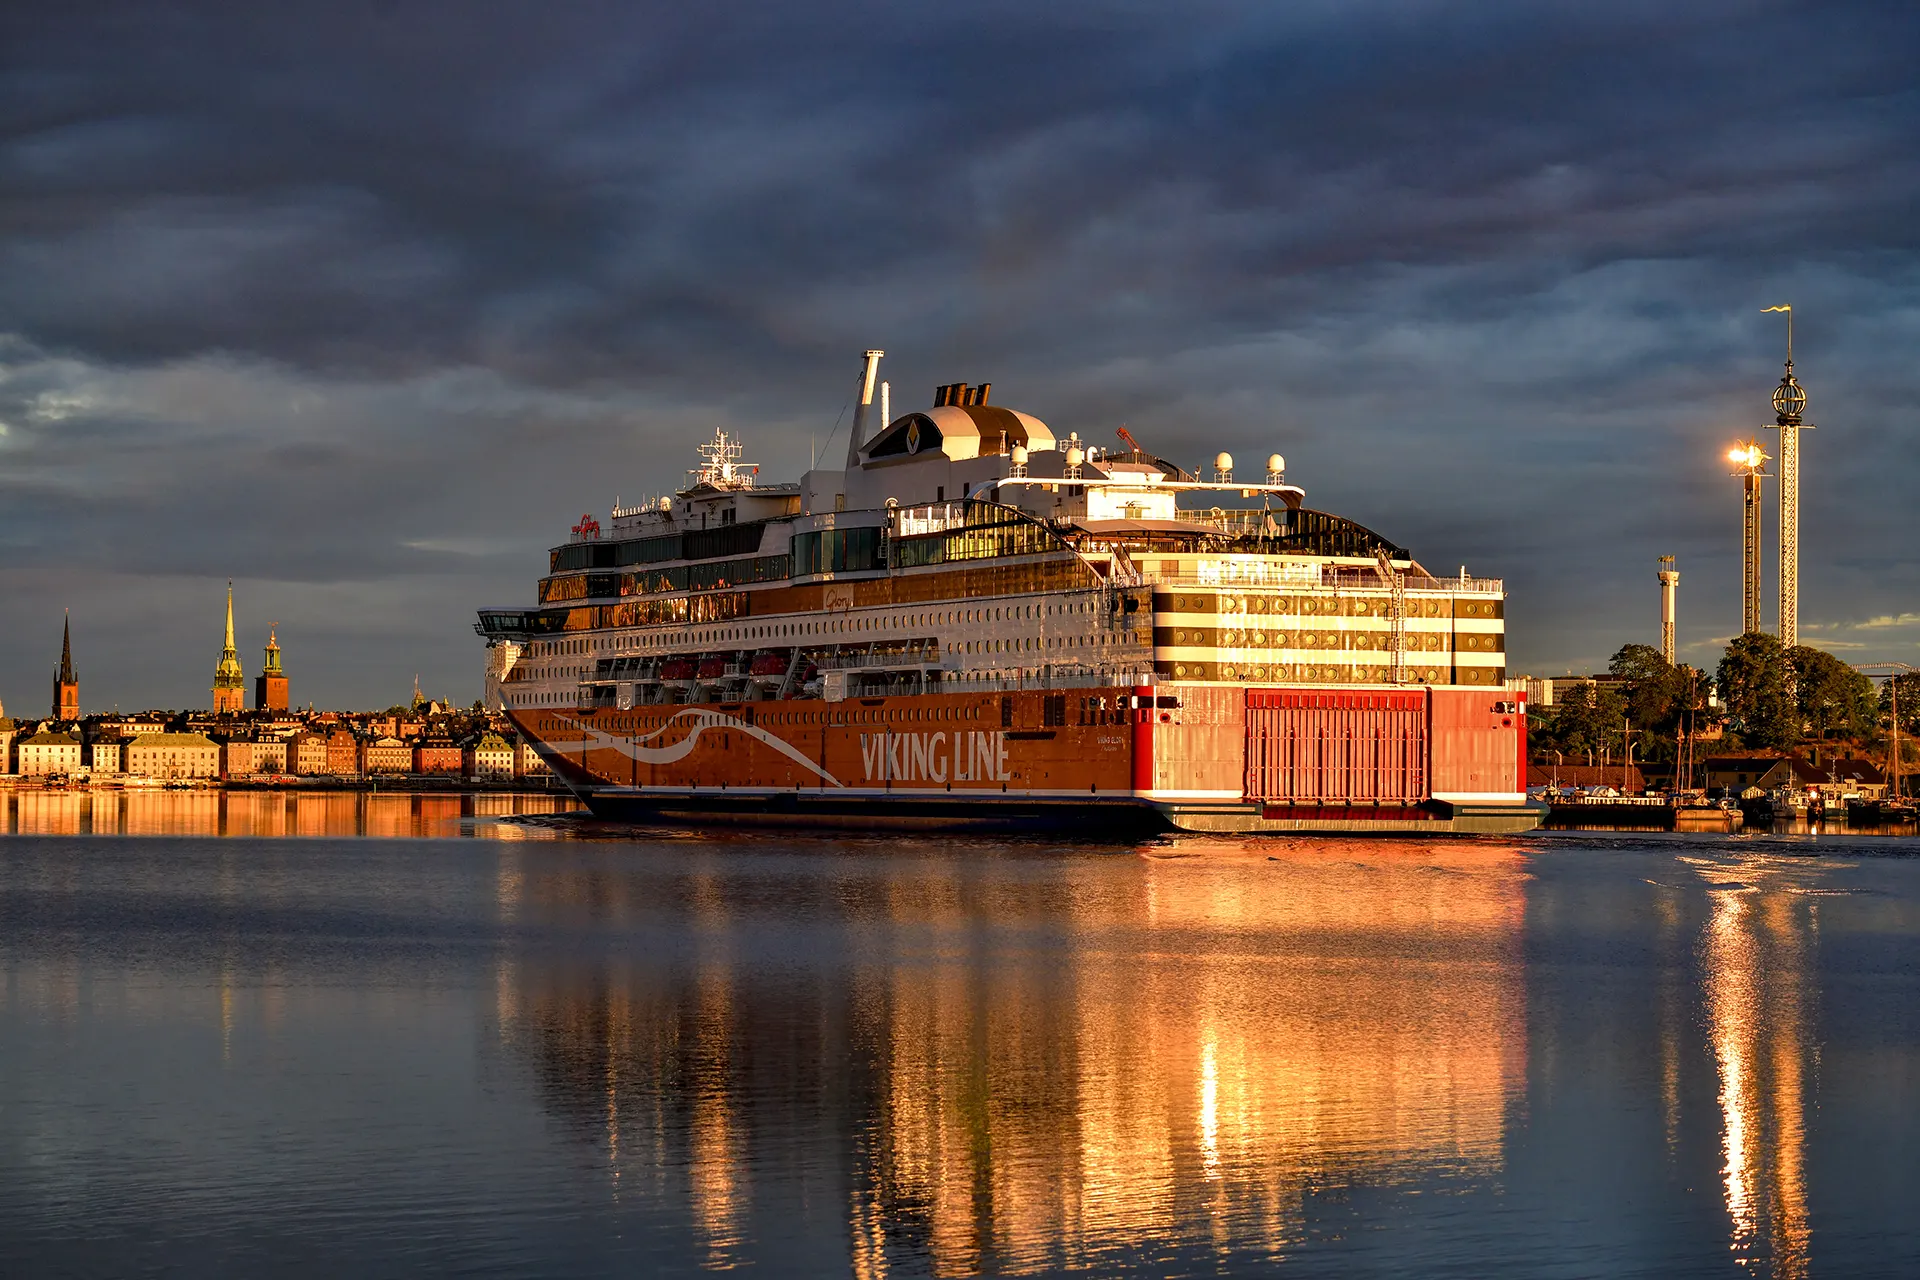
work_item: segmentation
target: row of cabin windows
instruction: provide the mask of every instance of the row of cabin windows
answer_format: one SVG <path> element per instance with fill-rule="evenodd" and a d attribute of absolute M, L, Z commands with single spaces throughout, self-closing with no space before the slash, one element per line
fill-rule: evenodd
<path fill-rule="evenodd" d="M 598 605 L 566 603 L 516 614 L 490 612 L 482 616 L 490 635 L 527 634 L 550 636 L 644 626 L 717 623 L 746 618 L 754 614 L 753 592 L 739 590 L 687 595 L 654 595 Z M 1050 560 L 1015 564 L 984 565 L 953 571 L 963 575 L 957 579 L 950 574 L 905 577 L 894 581 L 895 604 L 905 605 L 914 599 L 934 606 L 962 599 L 995 599 L 1046 594 L 1070 594 L 1088 589 L 1091 571 L 1077 561 Z M 1129 613 L 1148 604 L 1142 594 L 1122 593 L 1119 605 Z"/>
<path fill-rule="evenodd" d="M 698 590 L 822 574 L 872 571 L 887 567 L 905 568 L 982 559 L 1039 554 L 1059 549 L 1060 538 L 1030 521 L 1005 521 L 893 541 L 890 554 L 879 527 L 863 527 L 814 531 L 792 536 L 789 556 L 762 556 L 722 563 L 665 566 L 626 573 L 583 573 L 579 570 L 652 564 L 705 552 L 716 554 L 758 550 L 758 530 L 753 528 L 749 546 L 695 545 L 703 535 L 675 535 L 607 544 L 572 544 L 551 553 L 551 577 L 540 581 L 540 602 L 546 603 L 675 590 Z"/>
<path fill-rule="evenodd" d="M 765 624 L 700 631 L 685 637 L 663 635 L 638 637 L 639 648 L 672 648 L 693 644 L 770 640 L 868 632 L 890 628 L 953 625 L 1035 620 L 1059 616 L 1089 616 L 1097 611 L 1092 601 L 1067 604 L 1033 604 L 840 618 L 804 623 Z M 635 646 L 635 641 L 609 637 L 584 637 L 533 642 L 530 656 L 538 658 L 564 654 L 611 652 Z"/>

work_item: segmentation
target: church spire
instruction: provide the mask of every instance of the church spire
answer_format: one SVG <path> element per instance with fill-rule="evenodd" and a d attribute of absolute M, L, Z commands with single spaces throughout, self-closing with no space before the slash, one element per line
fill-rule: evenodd
<path fill-rule="evenodd" d="M 237 713 L 244 710 L 244 674 L 235 643 L 232 604 L 232 582 L 228 581 L 224 645 L 216 671 L 212 691 L 214 712 L 218 714 L 230 712 Z"/>
<path fill-rule="evenodd" d="M 63 640 L 61 662 L 53 683 L 52 718 L 57 721 L 71 721 L 80 719 L 77 676 L 74 671 L 71 656 L 70 633 L 70 615 L 63 622 Z"/>

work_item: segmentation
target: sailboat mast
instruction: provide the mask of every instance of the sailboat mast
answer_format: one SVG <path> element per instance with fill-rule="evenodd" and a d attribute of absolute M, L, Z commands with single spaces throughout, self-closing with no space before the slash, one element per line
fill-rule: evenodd
<path fill-rule="evenodd" d="M 1895 802 L 1900 799 L 1900 764 L 1898 726 L 1897 682 L 1899 677 L 1897 672 L 1889 677 L 1890 704 L 1891 709 L 1890 786 Z"/>

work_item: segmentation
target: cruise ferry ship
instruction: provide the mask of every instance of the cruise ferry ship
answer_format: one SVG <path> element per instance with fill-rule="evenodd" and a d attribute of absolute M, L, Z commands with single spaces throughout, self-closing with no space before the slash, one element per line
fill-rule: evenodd
<path fill-rule="evenodd" d="M 533 606 L 481 610 L 476 628 L 489 644 L 489 695 L 594 814 L 614 820 L 1236 832 L 1511 832 L 1537 824 L 1524 794 L 1525 708 L 1504 680 L 1504 590 L 1500 580 L 1431 574 L 1406 550 L 1348 519 L 1309 509 L 1276 454 L 1257 478 L 1237 476 L 1227 453 L 1201 476 L 1147 450 L 1122 428 L 1111 447 L 1056 433 L 1037 417 L 990 402 L 991 384 L 939 386 L 930 406 L 892 418 L 872 413 L 880 352 L 869 351 L 859 374 L 845 467 L 815 467 L 797 483 L 764 484 L 739 443 L 718 431 L 683 489 L 656 501 L 581 520 L 551 554 Z"/>

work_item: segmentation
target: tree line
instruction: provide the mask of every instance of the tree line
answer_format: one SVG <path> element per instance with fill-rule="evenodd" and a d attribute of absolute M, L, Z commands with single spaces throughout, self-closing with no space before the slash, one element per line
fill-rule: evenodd
<path fill-rule="evenodd" d="M 1529 725 L 1537 757 L 1618 758 L 1625 740 L 1633 742 L 1635 759 L 1673 760 L 1682 735 L 1721 724 L 1725 731 L 1724 749 L 1792 749 L 1812 740 L 1865 746 L 1878 742 L 1889 722 L 1892 688 L 1878 688 L 1865 676 L 1829 653 L 1806 646 L 1785 647 L 1771 634 L 1755 632 L 1734 639 L 1711 674 L 1689 665 L 1668 663 L 1659 650 L 1644 644 L 1625 644 L 1613 655 L 1608 668 L 1618 685 L 1578 684 Z M 1920 672 L 1897 677 L 1901 736 L 1920 735 Z M 1718 692 L 1718 707 L 1710 705 L 1709 692 Z"/>

